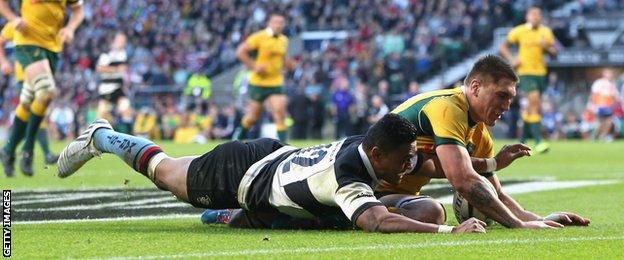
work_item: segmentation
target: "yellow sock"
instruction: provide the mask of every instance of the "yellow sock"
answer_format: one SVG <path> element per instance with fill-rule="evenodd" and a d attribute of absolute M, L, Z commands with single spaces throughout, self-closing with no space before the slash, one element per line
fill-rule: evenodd
<path fill-rule="evenodd" d="M 29 111 L 22 105 L 21 104 L 17 106 L 16 111 L 16 117 L 23 121 L 24 122 L 28 122 L 29 115 Z"/>
<path fill-rule="evenodd" d="M 47 105 L 35 100 L 31 106 L 31 112 L 36 115 L 39 116 L 43 117 L 45 114 L 47 109 Z"/>

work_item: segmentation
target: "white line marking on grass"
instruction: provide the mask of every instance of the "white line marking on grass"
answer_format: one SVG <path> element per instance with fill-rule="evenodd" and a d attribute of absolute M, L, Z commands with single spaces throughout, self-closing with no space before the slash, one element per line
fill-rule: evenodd
<path fill-rule="evenodd" d="M 14 205 L 21 205 L 41 203 L 56 202 L 72 201 L 76 200 L 96 198 L 107 197 L 113 197 L 121 195 L 119 192 L 96 192 L 98 193 L 74 194 L 70 194 L 48 195 L 38 195 L 42 197 L 36 198 L 31 198 L 28 200 L 24 199 L 18 200 L 12 203 Z"/>
<path fill-rule="evenodd" d="M 82 210 L 92 210 L 108 208 L 117 207 L 131 206 L 136 205 L 142 205 L 176 200 L 176 198 L 172 196 L 167 197 L 152 199 L 146 199 L 130 201 L 120 202 L 103 203 L 94 205 L 86 205 L 66 206 L 50 208 L 36 208 L 16 209 L 17 212 L 40 212 L 59 211 Z"/>
<path fill-rule="evenodd" d="M 507 185 L 503 185 L 503 189 L 505 193 L 510 194 L 519 194 L 526 193 L 559 189 L 574 188 L 582 187 L 586 186 L 603 185 L 614 184 L 620 182 L 617 180 L 586 180 L 584 181 L 539 181 L 524 183 L 519 183 Z M 453 195 L 447 195 L 449 196 L 444 196 L 437 199 L 440 203 L 445 204 L 451 204 L 453 201 Z"/>
<path fill-rule="evenodd" d="M 436 247 L 445 247 L 466 246 L 485 245 L 500 244 L 498 245 L 515 244 L 533 244 L 563 242 L 597 241 L 624 240 L 624 236 L 619 236 L 615 237 L 570 237 L 537 239 L 520 239 L 488 240 L 457 241 L 445 242 L 423 242 L 408 244 L 391 244 L 377 245 L 355 246 L 317 247 L 290 248 L 288 249 L 262 249 L 229 251 L 211 251 L 200 253 L 179 254 L 171 255 L 133 256 L 102 258 L 90 258 L 93 259 L 111 259 L 118 260 L 141 259 L 160 259 L 183 258 L 189 258 L 194 257 L 198 258 L 226 256 L 241 256 L 246 257 L 262 255 L 300 254 L 309 253 L 322 253 L 348 251 L 361 251 L 399 249 L 418 249 Z"/>
<path fill-rule="evenodd" d="M 150 216 L 124 217 L 107 218 L 93 219 L 73 219 L 51 220 L 25 221 L 13 221 L 12 224 L 15 225 L 20 225 L 43 224 L 61 224 L 70 223 L 93 222 L 103 222 L 126 221 L 151 220 L 170 219 L 174 219 L 199 218 L 200 214 L 168 214 L 170 215 Z"/>

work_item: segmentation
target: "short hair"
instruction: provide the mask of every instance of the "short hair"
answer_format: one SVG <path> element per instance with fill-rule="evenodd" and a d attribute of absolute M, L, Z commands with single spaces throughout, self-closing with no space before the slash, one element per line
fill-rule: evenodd
<path fill-rule="evenodd" d="M 417 134 L 417 130 L 413 124 L 408 121 L 408 120 L 397 114 L 390 113 L 385 115 L 368 130 L 362 144 L 365 149 L 369 150 L 376 146 L 380 148 L 384 152 L 389 152 L 398 148 L 402 145 L 410 144 L 416 140 Z"/>
<path fill-rule="evenodd" d="M 508 79 L 514 82 L 519 82 L 519 78 L 509 63 L 502 58 L 496 55 L 488 54 L 478 59 L 473 66 L 471 70 L 466 77 L 464 81 L 464 85 L 468 86 L 471 80 L 476 77 L 490 77 L 493 81 L 495 83 L 502 79 Z"/>

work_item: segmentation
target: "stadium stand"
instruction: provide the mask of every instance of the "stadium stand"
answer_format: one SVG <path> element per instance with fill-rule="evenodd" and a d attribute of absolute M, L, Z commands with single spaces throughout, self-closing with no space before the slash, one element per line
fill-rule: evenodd
<path fill-rule="evenodd" d="M 175 0 L 150 2 L 117 0 L 111 1 L 85 1 L 85 22 L 76 33 L 76 41 L 63 52 L 57 76 L 64 99 L 76 113 L 73 127 L 76 132 L 93 119 L 93 94 L 98 81 L 94 69 L 99 54 L 105 50 L 115 31 L 124 31 L 128 36 L 129 72 L 127 76 L 137 111 L 145 106 L 158 115 L 159 136 L 171 139 L 186 107 L 179 98 L 191 73 L 200 72 L 211 77 L 230 71 L 238 63 L 234 54 L 236 46 L 252 32 L 261 28 L 268 13 L 276 10 L 288 15 L 286 33 L 295 41 L 302 41 L 303 48 L 293 56 L 299 66 L 287 74 L 287 92 L 291 98 L 303 101 L 311 106 L 290 106 L 294 121 L 307 123 L 297 138 L 331 137 L 325 126 L 337 117 L 332 108 L 332 98 L 340 83 L 346 81 L 354 98 L 350 114 L 351 133 L 362 132 L 370 123 L 368 119 L 378 112 L 370 106 L 373 96 L 391 109 L 406 97 L 420 92 L 419 85 L 436 75 L 442 75 L 454 65 L 460 64 L 493 44 L 496 28 L 513 26 L 523 21 L 525 8 L 540 1 L 479 1 L 473 0 L 413 1 L 408 0 L 376 1 L 371 0 L 359 1 L 336 0 L 266 1 L 241 0 L 233 1 L 205 1 Z M 591 44 L 615 37 L 599 31 L 622 32 L 621 26 L 612 28 L 597 20 L 616 8 L 622 8 L 624 1 L 543 1 L 542 6 L 551 13 L 548 23 L 553 27 L 561 46 L 567 48 L 551 64 L 559 75 L 560 86 L 549 92 L 556 100 L 574 100 L 578 103 L 555 104 L 559 113 L 556 125 L 563 125 L 561 113 L 566 113 L 568 107 L 577 107 L 586 101 L 573 95 L 570 89 L 589 91 L 590 82 L 572 84 L 567 80 L 574 72 L 567 69 L 575 58 L 587 60 L 582 54 L 602 48 L 601 57 L 618 57 L 615 51 L 609 52 L 610 47 L 624 46 L 617 37 L 612 46 L 597 46 Z M 189 117 L 205 119 L 220 125 L 219 129 L 229 129 L 228 116 L 241 114 L 228 108 L 208 105 L 202 110 L 190 111 Z M 213 85 L 213 100 L 235 100 L 241 89 L 240 78 L 233 87 L 229 84 Z M 16 101 L 15 91 L 5 93 L 9 100 L 1 105 L 0 122 L 6 122 Z M 210 129 L 200 127 L 208 138 L 228 137 L 227 133 L 210 134 Z M 573 111 L 579 119 L 583 111 Z M 198 124 L 205 125 L 210 122 L 199 120 Z M 602 60 L 593 66 L 606 64 Z M 435 85 L 439 88 L 449 85 Z"/>

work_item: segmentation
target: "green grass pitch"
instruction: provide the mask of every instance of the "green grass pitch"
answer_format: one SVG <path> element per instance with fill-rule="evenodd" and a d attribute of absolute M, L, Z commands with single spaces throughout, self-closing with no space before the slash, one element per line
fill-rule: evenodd
<path fill-rule="evenodd" d="M 129 259 L 140 258 L 155 259 L 225 257 L 248 258 L 363 258 L 480 258 L 561 258 L 624 259 L 624 142 L 619 141 L 611 144 L 584 142 L 554 142 L 549 153 L 521 159 L 498 174 L 502 180 L 537 179 L 576 180 L 616 180 L 615 184 L 545 191 L 513 195 L 524 207 L 542 215 L 563 210 L 576 212 L 591 219 L 592 224 L 587 228 L 572 227 L 556 230 L 511 230 L 496 224 L 488 228 L 488 234 L 377 234 L 358 231 L 313 231 L 245 230 L 232 229 L 219 225 L 204 225 L 196 218 L 69 223 L 13 224 L 12 229 L 12 257 L 20 259 L 61 258 L 112 258 Z M 113 155 L 106 155 L 90 162 L 74 176 L 64 179 L 54 178 L 55 165 L 43 170 L 41 155 L 36 154 L 36 177 L 26 178 L 18 172 L 16 178 L 10 179 L 0 176 L 1 188 L 16 191 L 40 189 L 50 190 L 104 188 L 135 188 L 153 186 L 144 177 L 132 171 Z M 202 154 L 215 145 L 177 145 L 162 142 L 163 149 L 172 155 Z M 447 205 L 449 224 L 456 224 L 451 207 Z M 319 142 L 293 142 L 299 147 Z M 55 150 L 60 150 L 63 143 L 54 143 Z M 496 149 L 506 142 L 500 140 Z"/>

